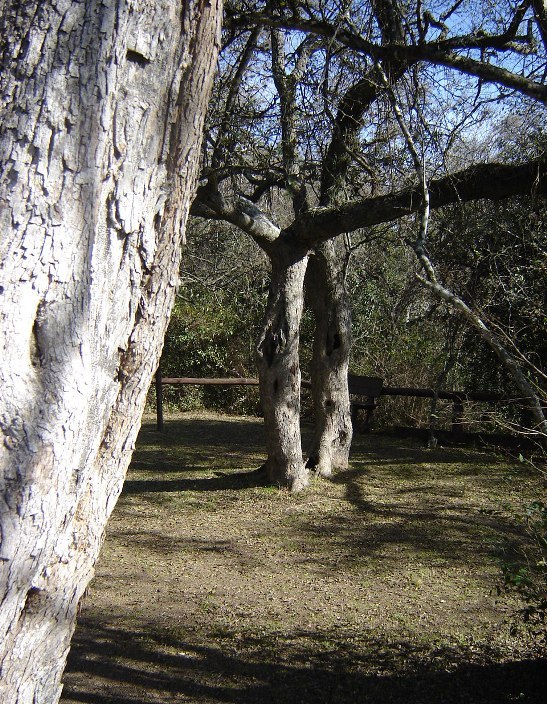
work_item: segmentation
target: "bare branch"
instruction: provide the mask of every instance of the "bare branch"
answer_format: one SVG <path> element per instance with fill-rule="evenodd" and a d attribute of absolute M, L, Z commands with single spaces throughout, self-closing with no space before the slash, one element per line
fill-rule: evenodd
<path fill-rule="evenodd" d="M 216 170 L 222 161 L 224 154 L 230 149 L 230 145 L 226 142 L 238 95 L 243 79 L 246 70 L 256 48 L 257 42 L 262 28 L 258 26 L 253 29 L 250 35 L 241 56 L 233 79 L 230 86 L 223 113 L 218 130 L 216 142 L 211 159 L 211 167 Z"/>
<path fill-rule="evenodd" d="M 498 84 L 547 104 L 547 86 L 501 67 L 454 52 L 458 50 L 485 49 L 494 49 L 498 51 L 515 51 L 504 35 L 491 36 L 480 34 L 467 35 L 450 39 L 419 44 L 385 43 L 381 45 L 364 38 L 349 27 L 334 26 L 327 22 L 314 19 L 305 19 L 298 17 L 279 17 L 261 13 L 251 14 L 242 19 L 231 18 L 231 21 L 262 22 L 266 25 L 309 32 L 322 36 L 378 60 L 401 61 L 410 64 L 423 61 L 448 67 L 489 82 Z"/>
<path fill-rule="evenodd" d="M 535 20 L 541 35 L 545 51 L 547 51 L 547 0 L 533 0 L 533 5 Z"/>
<path fill-rule="evenodd" d="M 447 302 L 469 322 L 492 348 L 500 360 L 510 372 L 515 383 L 528 403 L 533 414 L 537 426 L 534 430 L 546 438 L 547 436 L 547 424 L 540 401 L 535 390 L 526 377 L 519 365 L 494 333 L 488 327 L 477 313 L 470 308 L 461 298 L 443 286 L 438 282 L 434 282 L 417 275 L 418 280 L 439 298 Z"/>
<path fill-rule="evenodd" d="M 281 231 L 255 204 L 242 196 L 226 197 L 209 185 L 199 187 L 194 203 L 191 208 L 191 214 L 210 219 L 224 220 L 238 227 L 243 231 L 250 235 L 261 248 L 265 249 L 278 238 Z"/>
<path fill-rule="evenodd" d="M 523 164 L 509 165 L 495 163 L 479 164 L 429 183 L 430 207 L 434 209 L 448 204 L 483 199 L 499 200 L 515 195 L 530 193 L 547 196 L 547 154 Z M 331 238 L 343 232 L 350 232 L 373 225 L 394 220 L 418 211 L 422 204 L 422 186 L 418 185 L 396 192 L 364 199 L 335 207 L 313 209 L 300 215 L 292 225 L 284 231 L 284 237 L 312 245 Z"/>

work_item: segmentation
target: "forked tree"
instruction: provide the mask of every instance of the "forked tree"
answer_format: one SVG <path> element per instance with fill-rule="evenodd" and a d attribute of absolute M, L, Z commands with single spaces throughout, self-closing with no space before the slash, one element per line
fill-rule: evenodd
<path fill-rule="evenodd" d="M 121 0 L 6 0 L 0 3 L 1 168 L 0 193 L 0 347 L 2 351 L 0 418 L 0 699 L 3 704 L 54 704 L 60 697 L 62 676 L 79 601 L 93 573 L 108 517 L 117 501 L 132 452 L 150 380 L 157 365 L 177 283 L 181 240 L 195 187 L 203 123 L 216 62 L 221 14 L 221 1 Z"/>
<path fill-rule="evenodd" d="M 193 212 L 204 217 L 228 220 L 249 234 L 268 254 L 272 268 L 270 295 L 257 353 L 268 445 L 267 469 L 271 480 L 297 490 L 307 484 L 311 467 L 326 477 L 347 463 L 351 432 L 348 415 L 347 366 L 351 341 L 348 303 L 344 284 L 347 262 L 341 235 L 423 211 L 425 192 L 420 179 L 414 179 L 414 159 L 402 155 L 405 141 L 391 112 L 391 92 L 411 115 L 418 113 L 421 85 L 442 105 L 443 117 L 430 129 L 427 180 L 428 209 L 479 199 L 497 199 L 520 193 L 545 193 L 545 155 L 522 164 L 475 161 L 471 155 L 456 169 L 450 147 L 464 128 L 476 122 L 481 107 L 518 99 L 525 103 L 546 103 L 547 91 L 540 72 L 545 58 L 545 9 L 541 2 L 525 1 L 504 13 L 488 12 L 480 1 L 472 19 L 459 2 L 433 8 L 426 3 L 403 5 L 396 1 L 295 3 L 249 3 L 241 0 L 228 4 L 226 47 L 233 59 L 227 62 L 224 107 L 209 124 L 209 151 Z M 316 321 L 312 376 L 317 431 L 307 464 L 302 453 L 299 425 L 300 379 L 298 344 L 305 282 Z M 285 191 L 291 211 L 283 223 L 265 209 L 263 197 L 274 189 Z M 403 173 L 393 168 L 395 150 Z M 255 97 L 265 85 L 260 102 Z"/>

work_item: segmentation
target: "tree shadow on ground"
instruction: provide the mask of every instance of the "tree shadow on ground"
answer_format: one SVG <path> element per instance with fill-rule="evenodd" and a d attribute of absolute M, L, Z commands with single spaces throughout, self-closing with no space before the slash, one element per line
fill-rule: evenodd
<path fill-rule="evenodd" d="M 175 420 L 165 421 L 164 431 L 158 432 L 153 424 L 147 423 L 143 424 L 141 431 L 141 448 L 136 448 L 143 462 L 150 458 L 142 448 L 142 444 L 150 443 L 167 450 L 184 446 L 190 456 L 198 455 L 208 460 L 217 456 L 217 447 L 228 448 L 238 453 L 264 454 L 265 448 L 265 433 L 262 419 L 206 419 L 180 418 Z M 355 431 L 353 438 L 352 455 L 376 460 L 387 461 L 394 465 L 399 462 L 472 463 L 488 461 L 489 455 L 483 450 L 469 448 L 463 453 L 461 448 L 439 447 L 434 450 L 428 450 L 420 439 L 406 439 L 374 433 L 361 434 Z M 310 445 L 313 435 L 313 425 L 304 422 L 301 429 L 304 450 Z"/>
<path fill-rule="evenodd" d="M 146 479 L 140 480 L 130 479 L 125 481 L 123 489 L 123 495 L 166 492 L 201 491 L 207 492 L 244 489 L 255 487 L 261 487 L 271 485 L 265 473 L 259 469 L 235 473 L 221 472 L 216 472 L 214 477 L 157 480 L 153 479 Z M 187 471 L 199 471 L 190 469 Z"/>
<path fill-rule="evenodd" d="M 478 450 L 473 447 L 438 447 L 434 449 L 427 448 L 426 444 L 416 439 L 407 439 L 390 435 L 372 433 L 365 435 L 354 434 L 350 459 L 359 460 L 365 459 L 377 463 L 395 465 L 401 464 L 405 465 L 425 463 L 440 464 L 480 465 L 494 461 L 493 453 L 483 450 Z"/>
<path fill-rule="evenodd" d="M 237 446 L 249 446 L 258 450 L 262 449 L 265 436 L 263 420 L 259 419 L 218 418 L 206 419 L 189 417 L 166 420 L 162 431 L 158 431 L 152 423 L 143 423 L 141 430 L 141 437 L 146 442 L 155 442 L 167 447 L 179 445 L 183 439 L 185 447 L 201 447 L 205 444 L 212 447 L 219 446 L 226 447 L 228 438 Z"/>
<path fill-rule="evenodd" d="M 86 619 L 79 625 L 69 660 L 63 701 L 67 703 L 120 704 L 139 704 L 180 701 L 245 704 L 263 704 L 270 701 L 282 704 L 456 704 L 505 704 L 511 702 L 538 704 L 544 701 L 547 661 L 543 659 L 499 663 L 460 647 L 428 648 L 402 641 L 392 642 L 365 638 L 359 643 L 348 643 L 334 633 L 301 632 L 262 640 L 244 637 L 237 642 L 222 640 L 215 647 L 185 641 L 145 627 L 136 631 L 125 630 Z"/>
<path fill-rule="evenodd" d="M 323 515 L 320 522 L 311 517 L 299 516 L 292 526 L 311 547 L 306 554 L 307 562 L 316 562 L 319 571 L 326 573 L 337 570 L 364 558 L 381 558 L 385 561 L 401 559 L 402 551 L 408 549 L 415 555 L 423 555 L 433 562 L 453 562 L 463 566 L 486 559 L 507 560 L 517 554 L 526 537 L 525 528 L 510 517 L 495 510 L 480 509 L 458 491 L 447 492 L 445 485 L 426 482 L 416 485 L 414 477 L 411 486 L 401 486 L 396 483 L 385 483 L 385 491 L 371 491 L 362 469 L 349 469 L 336 474 L 331 481 L 344 487 L 344 498 L 352 509 Z"/>
<path fill-rule="evenodd" d="M 492 480 L 491 468 L 497 461 L 486 453 L 441 448 L 431 451 L 404 441 L 368 435 L 356 437 L 352 467 L 335 474 L 332 481 L 343 487 L 346 504 L 323 516 L 320 521 L 295 509 L 291 529 L 310 540 L 305 559 L 308 563 L 316 562 L 318 571 L 326 572 L 339 569 L 345 562 L 352 563 L 358 558 L 378 556 L 389 546 L 408 548 L 436 559 L 452 559 L 455 554 L 463 561 L 486 556 L 510 555 L 523 538 L 523 529 L 499 513 L 480 512 L 468 499 L 462 500 L 463 483 L 488 489 Z M 121 506 L 139 494 L 152 504 L 154 496 L 162 503 L 162 494 L 170 495 L 194 492 L 206 503 L 206 494 L 227 492 L 225 501 L 237 501 L 238 495 L 248 490 L 269 485 L 266 477 L 258 471 L 236 471 L 252 459 L 248 452 L 256 448 L 255 439 L 263 430 L 259 421 L 185 419 L 170 422 L 167 433 L 156 435 L 155 431 L 147 430 L 143 445 L 138 446 L 129 479 L 124 484 Z M 219 445 L 229 450 L 227 471 L 215 471 Z M 151 437 L 162 447 L 180 448 L 181 452 L 166 456 L 146 443 Z M 442 480 L 443 461 L 457 479 L 456 489 Z M 382 492 L 370 492 L 370 477 L 383 486 Z M 197 460 L 196 453 L 202 453 L 204 447 L 215 447 Z"/>
<path fill-rule="evenodd" d="M 258 419 L 243 422 L 236 419 L 177 419 L 166 423 L 164 432 L 157 432 L 151 424 L 144 425 L 132 462 L 130 478 L 124 484 L 125 495 L 149 492 L 219 491 L 267 485 L 265 477 L 254 471 L 265 460 L 263 423 Z M 360 464 L 358 471 L 362 473 L 371 465 L 378 466 L 389 465 L 392 472 L 396 472 L 399 464 L 403 473 L 416 472 L 424 464 L 457 464 L 462 468 L 468 465 L 472 474 L 476 474 L 478 465 L 487 464 L 491 459 L 488 454 L 443 448 L 431 451 L 407 441 L 399 441 L 369 434 L 365 436 L 356 435 L 352 450 L 352 460 Z M 302 432 L 304 446 L 311 440 L 312 428 L 304 425 Z M 174 479 L 150 477 L 150 475 L 178 474 Z M 200 477 L 203 472 L 210 476 Z"/>
<path fill-rule="evenodd" d="M 502 516 L 490 512 L 491 458 L 483 453 L 438 450 L 431 452 L 404 442 L 367 437 L 357 439 L 352 469 L 337 474 L 332 485 L 317 483 L 308 493 L 291 497 L 286 493 L 256 490 L 240 470 L 256 448 L 254 423 L 191 420 L 183 425 L 173 424 L 167 446 L 150 432 L 138 449 L 131 477 L 125 488 L 127 519 L 112 535 L 122 546 L 131 547 L 143 558 L 134 572 L 144 585 L 133 602 L 118 617 L 97 609 L 87 611 L 76 632 L 66 677 L 65 704 L 165 704 L 169 703 L 300 704 L 538 704 L 543 701 L 547 665 L 545 659 L 504 661 L 493 646 L 471 638 L 468 645 L 439 646 L 420 623 L 416 635 L 401 627 L 390 641 L 382 629 L 367 630 L 359 619 L 331 630 L 296 631 L 293 618 L 253 621 L 252 633 L 245 632 L 237 611 L 230 611 L 231 620 L 219 622 L 198 607 L 185 610 L 183 617 L 170 617 L 168 601 L 146 608 L 149 591 L 158 591 L 153 572 L 158 556 L 211 554 L 207 579 L 213 579 L 218 565 L 253 578 L 272 557 L 261 536 L 268 535 L 268 547 L 288 554 L 279 574 L 293 576 L 296 564 L 316 590 L 317 575 L 337 574 L 347 565 L 353 599 L 362 593 L 352 588 L 362 573 L 374 575 L 373 589 L 381 589 L 383 574 L 442 565 L 439 574 L 444 578 L 446 566 L 464 572 L 471 563 L 487 564 L 493 539 L 519 540 L 515 527 Z M 197 505 L 202 526 L 216 516 L 216 529 L 208 536 L 199 531 L 167 529 L 161 521 L 143 527 L 135 517 L 150 498 L 161 499 L 164 493 L 187 490 L 192 512 Z M 225 534 L 224 521 L 237 521 L 239 515 L 246 515 L 241 535 Z M 114 580 L 123 595 L 129 591 L 121 576 L 102 576 Z M 410 614 L 423 593 L 417 589 L 416 599 L 405 602 Z M 166 453 L 159 463 L 147 441 Z M 229 454 L 229 463 L 214 464 L 218 453 Z M 389 585 L 384 597 L 398 605 Z M 143 563 L 154 577 L 149 579 L 140 571 Z M 157 476 L 166 463 L 172 475 Z M 138 621 L 138 613 L 145 613 L 150 625 Z M 445 611 L 444 600 L 429 605 Z M 226 472 L 214 474 L 212 467 L 228 467 Z M 246 593 L 241 608 L 251 609 Z M 371 573 L 369 558 L 378 559 Z M 287 582 L 278 577 L 281 593 Z M 165 496 L 167 510 L 174 495 Z M 477 597 L 471 607 L 481 608 Z"/>

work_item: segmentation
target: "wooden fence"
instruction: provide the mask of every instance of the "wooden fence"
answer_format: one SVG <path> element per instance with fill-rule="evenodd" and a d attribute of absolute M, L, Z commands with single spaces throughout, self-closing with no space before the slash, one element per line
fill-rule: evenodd
<path fill-rule="evenodd" d="M 518 403 L 519 399 L 507 397 L 502 394 L 490 392 L 440 391 L 436 392 L 432 389 L 422 388 L 382 386 L 378 396 L 398 396 L 432 398 L 436 395 L 440 399 L 453 401 L 452 428 L 456 431 L 461 429 L 465 401 Z M 259 380 L 254 378 L 206 378 L 184 377 L 161 377 L 161 369 L 157 370 L 155 379 L 157 427 L 158 431 L 163 430 L 163 385 L 188 385 L 259 386 Z M 311 388 L 311 382 L 307 380 L 302 380 L 301 384 L 303 388 Z"/>

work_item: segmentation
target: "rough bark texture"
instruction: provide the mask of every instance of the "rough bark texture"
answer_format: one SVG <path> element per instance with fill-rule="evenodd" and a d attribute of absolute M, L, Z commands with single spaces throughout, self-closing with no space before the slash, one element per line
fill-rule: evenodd
<path fill-rule="evenodd" d="M 334 470 L 347 468 L 352 435 L 348 386 L 348 368 L 351 345 L 351 320 L 349 302 L 345 285 L 347 259 L 340 240 L 334 240 L 321 245 L 310 259 L 306 281 L 306 293 L 309 304 L 313 310 L 316 323 L 311 371 L 312 379 L 312 390 L 315 418 L 315 430 L 314 439 L 307 465 L 322 476 L 329 477 Z"/>
<path fill-rule="evenodd" d="M 80 597 L 91 578 L 107 519 L 119 495 L 136 436 L 147 390 L 157 363 L 177 281 L 180 242 L 194 186 L 201 132 L 218 42 L 219 2 L 150 0 L 14 1 L 2 3 L 0 73 L 2 100 L 0 119 L 0 331 L 1 365 L 0 446 L 0 700 L 5 704 L 53 704 L 60 696 L 62 675 Z"/>
<path fill-rule="evenodd" d="M 300 374 L 298 345 L 299 339 L 299 329 L 303 306 L 303 287 L 308 257 L 306 253 L 293 247 L 287 248 L 280 241 L 270 254 L 272 269 L 270 292 L 262 331 L 257 346 L 257 356 L 260 384 L 260 392 L 267 439 L 268 458 L 266 467 L 270 481 L 297 491 L 307 486 L 309 475 L 302 458 L 300 423 Z"/>
<path fill-rule="evenodd" d="M 199 188 L 192 210 L 194 214 L 223 219 L 236 225 L 249 234 L 268 255 L 272 268 L 270 292 L 262 329 L 257 342 L 257 361 L 262 407 L 264 415 L 268 457 L 264 466 L 271 481 L 296 491 L 302 489 L 308 482 L 309 475 L 302 458 L 300 424 L 300 405 L 299 328 L 304 298 L 303 286 L 308 256 L 306 250 L 294 245 L 287 246 L 280 236 L 281 230 L 275 225 L 253 204 L 240 197 L 228 199 L 209 185 Z"/>

